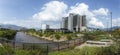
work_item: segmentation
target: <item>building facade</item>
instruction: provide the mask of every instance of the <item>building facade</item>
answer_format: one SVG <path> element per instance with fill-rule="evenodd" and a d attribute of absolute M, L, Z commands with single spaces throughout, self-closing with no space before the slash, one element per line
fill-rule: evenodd
<path fill-rule="evenodd" d="M 42 25 L 42 30 L 46 30 L 49 29 L 49 25 L 45 24 Z"/>
<path fill-rule="evenodd" d="M 68 17 L 62 17 L 62 28 L 67 29 L 68 27 Z"/>
<path fill-rule="evenodd" d="M 87 29 L 87 25 L 85 24 L 87 24 L 86 17 L 87 16 L 83 15 L 82 16 L 78 14 L 70 13 L 68 17 L 66 19 L 65 16 L 62 20 L 62 28 L 66 28 L 65 29 L 67 28 L 69 31 L 74 32 L 78 32 L 83 31 Z M 67 23 L 67 24 L 66 25 L 66 23 Z"/>

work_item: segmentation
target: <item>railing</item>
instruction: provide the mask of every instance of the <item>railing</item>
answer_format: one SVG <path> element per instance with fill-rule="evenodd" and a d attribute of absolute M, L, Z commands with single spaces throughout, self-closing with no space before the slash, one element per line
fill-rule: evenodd
<path fill-rule="evenodd" d="M 11 40 L 3 39 L 5 38 L 0 38 L 0 43 L 9 45 L 10 46 L 14 49 L 18 49 L 29 50 L 40 50 L 46 53 L 46 55 L 48 54 L 48 52 L 54 51 L 58 51 L 72 47 L 77 46 L 83 43 L 85 42 L 81 39 L 81 38 L 69 40 L 60 42 L 44 43 L 30 43 L 16 42 Z"/>
<path fill-rule="evenodd" d="M 59 42 L 47 43 L 28 43 L 16 42 L 11 40 L 3 39 L 0 38 L 0 43 L 10 45 L 13 49 L 17 49 L 28 50 L 38 50 L 41 54 L 39 55 L 43 54 L 41 55 L 48 55 L 49 52 L 55 51 L 59 51 L 69 48 L 74 47 L 80 45 L 85 42 L 85 41 L 80 38 L 76 39 L 74 39 L 66 41 Z M 120 53 L 120 48 L 118 54 L 119 55 Z M 19 43 L 21 44 L 17 46 L 18 43 Z"/>
<path fill-rule="evenodd" d="M 23 43 L 22 49 L 27 50 L 40 50 L 42 52 L 40 53 L 45 53 L 46 55 L 50 52 L 55 51 L 59 51 L 69 48 L 77 46 L 85 42 L 83 41 L 79 41 L 82 39 L 74 39 L 72 40 L 59 42 L 47 43 Z"/>

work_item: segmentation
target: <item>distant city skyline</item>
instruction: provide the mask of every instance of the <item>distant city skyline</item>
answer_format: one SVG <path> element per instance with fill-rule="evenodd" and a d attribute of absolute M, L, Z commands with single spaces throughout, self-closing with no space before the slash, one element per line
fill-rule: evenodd
<path fill-rule="evenodd" d="M 111 27 L 110 25 L 110 13 L 111 11 L 113 14 L 113 26 L 119 25 L 120 27 L 120 1 L 118 0 L 0 0 L 0 24 L 9 24 L 21 26 L 29 28 L 41 28 L 41 24 L 46 24 L 50 25 L 51 28 L 60 28 L 62 19 L 62 17 L 64 17 L 68 16 L 69 13 L 74 13 L 82 15 L 86 15 L 87 21 L 88 19 L 88 24 L 86 24 L 90 27 L 105 28 L 107 28 L 107 25 L 110 27 Z M 107 23 L 108 23 L 109 23 L 108 25 Z"/>

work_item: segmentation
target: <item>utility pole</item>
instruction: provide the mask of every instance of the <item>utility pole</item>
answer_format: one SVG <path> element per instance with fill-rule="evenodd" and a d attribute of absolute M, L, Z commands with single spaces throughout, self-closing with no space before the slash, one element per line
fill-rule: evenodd
<path fill-rule="evenodd" d="M 107 22 L 107 33 L 108 31 L 108 20 Z"/>
<path fill-rule="evenodd" d="M 112 12 L 110 12 L 111 24 L 111 32 L 112 30 Z"/>

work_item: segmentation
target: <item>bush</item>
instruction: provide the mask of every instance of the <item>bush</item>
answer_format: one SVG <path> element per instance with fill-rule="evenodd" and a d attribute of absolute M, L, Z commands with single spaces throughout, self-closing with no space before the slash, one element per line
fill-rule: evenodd
<path fill-rule="evenodd" d="M 61 36 L 57 34 L 55 34 L 55 37 L 58 41 L 61 37 Z"/>
<path fill-rule="evenodd" d="M 68 35 L 67 36 L 67 40 L 72 40 L 72 36 Z"/>
<path fill-rule="evenodd" d="M 28 49 L 30 50 L 27 49 L 23 49 L 25 50 L 21 49 L 17 49 L 13 50 L 12 47 L 11 47 L 7 45 L 2 46 L 4 47 L 0 47 L 0 55 L 46 55 L 46 49 Z"/>
<path fill-rule="evenodd" d="M 10 48 L 11 47 L 6 45 L 2 47 L 0 47 L 0 55 L 7 55 L 10 54 L 8 55 L 13 54 L 13 50 L 14 49 Z"/>
<path fill-rule="evenodd" d="M 15 50 L 15 53 L 13 54 L 18 55 L 30 55 L 29 52 L 30 51 L 20 50 Z"/>
<path fill-rule="evenodd" d="M 117 47 L 115 44 L 114 46 L 104 47 L 87 47 L 87 46 L 80 49 L 78 49 L 66 50 L 53 52 L 50 52 L 49 55 L 117 55 L 118 53 L 118 49 L 120 49 L 120 47 Z"/>
<path fill-rule="evenodd" d="M 7 29 L 8 30 L 0 30 L 0 37 L 4 38 L 9 39 L 9 40 L 14 39 L 15 35 L 16 35 L 16 31 L 15 30 L 11 30 Z"/>

